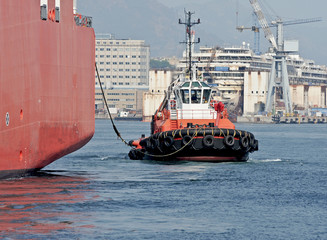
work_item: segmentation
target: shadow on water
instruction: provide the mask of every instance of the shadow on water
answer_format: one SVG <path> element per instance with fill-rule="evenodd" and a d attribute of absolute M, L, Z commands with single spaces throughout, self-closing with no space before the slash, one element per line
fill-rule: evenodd
<path fill-rule="evenodd" d="M 92 228 L 92 225 L 83 225 L 83 213 L 76 212 L 71 208 L 65 209 L 67 205 L 72 205 L 85 202 L 92 191 L 89 186 L 88 179 L 84 177 L 82 172 L 77 172 L 74 177 L 66 176 L 64 171 L 40 171 L 34 175 L 25 178 L 4 180 L 0 181 L 0 236 L 12 237 L 19 238 L 27 235 L 50 234 L 56 231 L 68 229 L 72 229 L 77 226 L 79 227 Z"/>

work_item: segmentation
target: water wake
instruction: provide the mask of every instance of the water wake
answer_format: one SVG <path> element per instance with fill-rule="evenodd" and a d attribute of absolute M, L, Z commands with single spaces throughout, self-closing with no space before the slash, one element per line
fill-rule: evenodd
<path fill-rule="evenodd" d="M 258 163 L 267 162 L 282 162 L 282 159 L 276 158 L 278 159 L 252 159 L 250 158 L 248 162 Z"/>

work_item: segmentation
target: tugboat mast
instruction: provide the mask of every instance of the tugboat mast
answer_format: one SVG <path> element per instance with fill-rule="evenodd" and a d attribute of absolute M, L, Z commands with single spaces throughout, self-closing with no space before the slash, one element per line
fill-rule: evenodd
<path fill-rule="evenodd" d="M 196 42 L 192 41 L 192 27 L 197 24 L 200 24 L 200 19 L 197 20 L 192 22 L 191 19 L 191 18 L 194 13 L 195 12 L 191 13 L 190 11 L 186 12 L 184 9 L 185 15 L 185 22 L 182 22 L 180 18 L 179 20 L 179 24 L 182 24 L 186 26 L 186 41 L 179 43 L 186 44 L 186 53 L 188 53 L 188 57 L 187 61 L 188 65 L 187 67 L 190 74 L 191 80 L 192 78 L 192 45 L 200 43 L 200 38 L 198 38 L 198 40 Z"/>

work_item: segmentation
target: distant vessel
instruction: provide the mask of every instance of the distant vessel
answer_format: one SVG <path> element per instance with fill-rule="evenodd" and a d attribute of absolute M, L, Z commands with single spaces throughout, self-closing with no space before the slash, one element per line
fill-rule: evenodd
<path fill-rule="evenodd" d="M 47 5 L 40 5 L 40 1 L 30 0 L 0 0 L 0 66 L 1 70 L 0 77 L 0 177 L 18 176 L 41 169 L 55 160 L 80 148 L 90 140 L 94 133 L 94 83 L 95 61 L 95 36 L 94 31 L 91 27 L 91 18 L 81 16 L 73 13 L 73 0 L 60 1 L 60 6 L 56 6 L 55 0 L 49 0 Z"/>
<path fill-rule="evenodd" d="M 229 115 L 246 115 L 259 114 L 263 112 L 268 86 L 268 82 L 273 56 L 271 53 L 267 53 L 259 55 L 255 54 L 245 43 L 241 46 L 225 47 L 200 47 L 199 52 L 193 52 L 192 57 L 192 62 L 196 63 L 199 70 L 203 72 L 204 79 L 213 87 L 213 92 L 215 99 L 223 102 L 228 110 Z M 327 105 L 326 89 L 327 79 L 327 67 L 323 65 L 318 65 L 312 60 L 305 59 L 296 54 L 291 54 L 286 57 L 289 79 L 292 90 L 292 101 L 294 105 L 294 111 L 303 114 L 304 111 L 310 108 L 325 108 Z M 179 71 L 183 71 L 187 62 L 186 53 L 178 66 Z M 276 112 L 281 111 L 283 103 L 277 102 L 281 105 L 276 105 Z"/>
<path fill-rule="evenodd" d="M 258 150 L 258 142 L 252 133 L 245 131 L 235 129 L 234 124 L 228 119 L 228 115 L 223 103 L 215 101 L 212 97 L 212 89 L 207 83 L 203 81 L 203 76 L 192 63 L 188 60 L 188 68 L 185 73 L 180 75 L 178 79 L 169 86 L 164 99 L 153 117 L 151 125 L 151 135 L 148 137 L 143 137 L 137 140 L 130 141 L 130 145 L 135 147 L 128 152 L 131 159 L 177 160 L 214 162 L 239 161 L 247 161 L 249 153 Z M 194 42 L 191 39 L 191 13 L 188 11 L 187 31 L 188 38 L 187 42 L 188 46 L 189 60 L 191 60 L 191 46 Z"/>

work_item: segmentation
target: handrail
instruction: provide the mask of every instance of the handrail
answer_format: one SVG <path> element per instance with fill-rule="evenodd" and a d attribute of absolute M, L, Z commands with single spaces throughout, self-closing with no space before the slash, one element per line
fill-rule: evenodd
<path fill-rule="evenodd" d="M 188 110 L 182 109 L 184 110 L 178 109 L 177 111 L 178 115 L 178 119 L 216 119 L 217 115 L 217 112 L 213 109 L 207 109 L 203 110 L 199 109 L 186 109 Z"/>
<path fill-rule="evenodd" d="M 84 16 L 80 14 L 74 14 L 74 19 L 77 26 L 88 27 L 92 28 L 92 21 L 93 23 L 92 17 L 86 16 Z"/>

